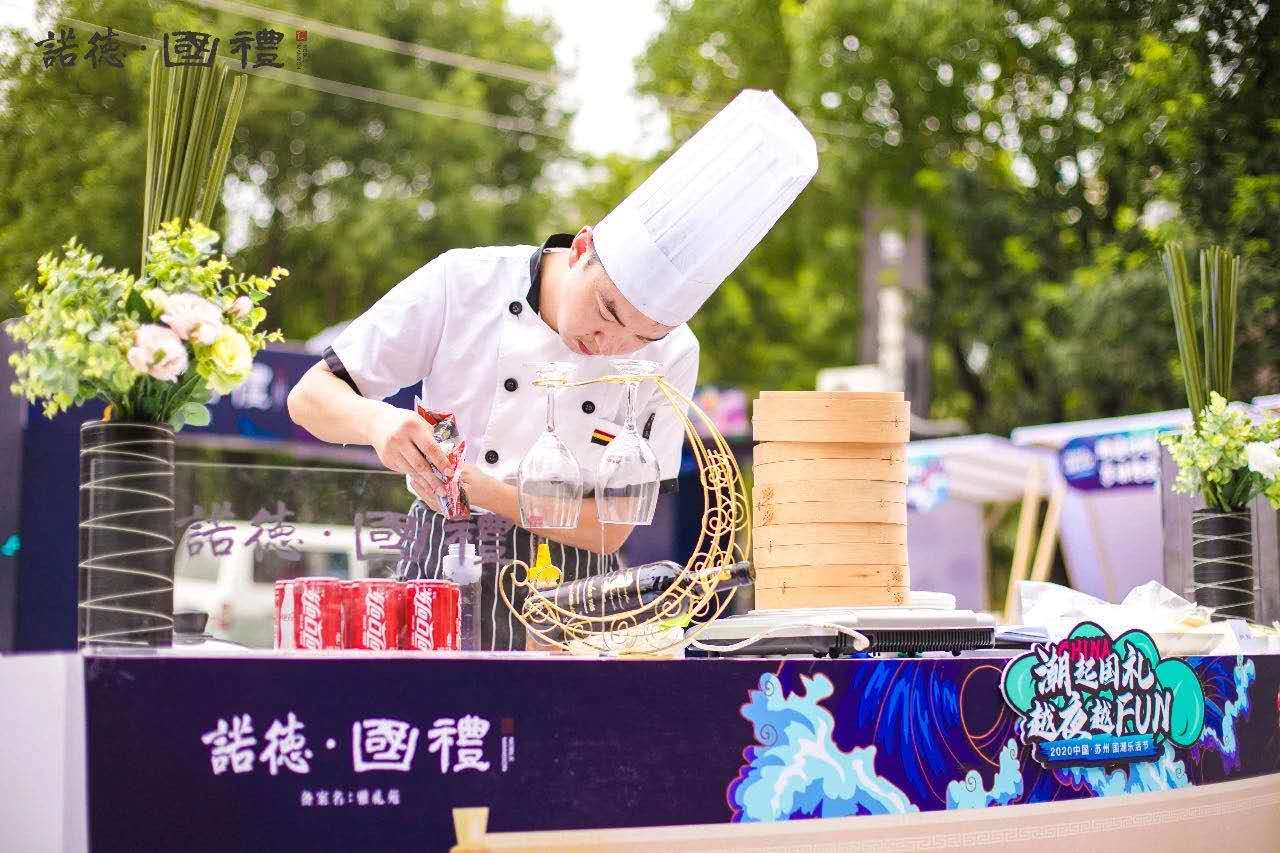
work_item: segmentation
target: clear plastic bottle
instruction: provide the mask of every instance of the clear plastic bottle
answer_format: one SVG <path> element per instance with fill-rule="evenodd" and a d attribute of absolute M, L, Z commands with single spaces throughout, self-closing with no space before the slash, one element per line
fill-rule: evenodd
<path fill-rule="evenodd" d="M 481 620 L 481 567 L 476 545 L 472 543 L 462 545 L 456 543 L 448 545 L 448 552 L 442 560 L 442 572 L 447 579 L 457 584 L 460 589 L 460 648 L 465 651 L 476 651 L 480 649 Z"/>

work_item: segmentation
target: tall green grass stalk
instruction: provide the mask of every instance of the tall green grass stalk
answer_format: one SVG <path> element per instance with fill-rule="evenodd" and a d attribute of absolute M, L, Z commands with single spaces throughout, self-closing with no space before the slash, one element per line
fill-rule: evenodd
<path fill-rule="evenodd" d="M 1183 245 L 1175 242 L 1167 244 L 1162 252 L 1163 265 L 1169 290 L 1188 403 L 1197 429 L 1212 391 L 1231 401 L 1232 368 L 1234 358 L 1237 309 L 1242 269 L 1241 260 L 1224 247 L 1212 246 L 1199 252 L 1199 284 L 1197 297 Z M 1196 304 L 1198 300 L 1200 323 L 1196 323 Z"/>
<path fill-rule="evenodd" d="M 215 67 L 165 66 L 158 51 L 152 59 L 147 124 L 146 167 L 141 267 L 145 267 L 148 248 L 147 237 L 173 218 L 185 223 L 193 219 L 206 224 L 210 223 L 220 196 L 230 149 L 247 90 L 247 77 L 219 63 Z"/>

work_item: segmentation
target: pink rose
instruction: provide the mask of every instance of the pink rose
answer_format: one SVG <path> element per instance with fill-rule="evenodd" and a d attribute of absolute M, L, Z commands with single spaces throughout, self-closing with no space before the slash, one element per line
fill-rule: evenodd
<path fill-rule="evenodd" d="M 227 314 L 233 318 L 240 319 L 248 316 L 254 306 L 253 301 L 247 296 L 241 296 L 234 300 L 227 310 Z"/>
<path fill-rule="evenodd" d="M 127 352 L 128 363 L 135 369 L 161 381 L 175 382 L 188 367 L 188 358 L 186 348 L 181 339 L 169 328 L 156 324 L 149 324 L 140 327 L 136 332 L 134 344 Z"/>
<path fill-rule="evenodd" d="M 184 340 L 190 339 L 205 345 L 213 344 L 222 328 L 222 316 L 218 308 L 211 302 L 193 294 L 181 293 L 168 296 L 164 303 L 161 319 L 180 338 Z"/>

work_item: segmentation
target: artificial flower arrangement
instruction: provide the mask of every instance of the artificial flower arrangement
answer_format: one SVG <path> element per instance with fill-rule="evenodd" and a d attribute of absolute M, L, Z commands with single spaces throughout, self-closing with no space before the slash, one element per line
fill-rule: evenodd
<path fill-rule="evenodd" d="M 1173 490 L 1188 495 L 1202 494 L 1209 508 L 1221 512 L 1242 512 L 1256 495 L 1263 494 L 1274 508 L 1280 509 L 1280 420 L 1274 419 L 1257 424 L 1242 407 L 1230 405 L 1218 392 L 1211 392 L 1210 401 L 1195 422 L 1187 426 L 1181 433 L 1162 436 L 1160 440 L 1168 449 L 1179 469 Z"/>
<path fill-rule="evenodd" d="M 9 358 L 18 379 L 11 390 L 33 402 L 43 400 L 46 417 L 96 398 L 108 404 L 106 419 L 168 424 L 177 431 L 184 425 L 203 426 L 211 420 L 207 406 L 212 393 L 227 394 L 248 378 L 255 354 L 271 341 L 283 340 L 280 331 L 262 332 L 257 329 L 267 315 L 261 303 L 288 270 L 276 267 L 266 276 L 233 274 L 226 257 L 214 255 L 220 235 L 194 220 L 185 227 L 177 220 L 164 223 L 149 239 L 142 278 L 106 266 L 73 238 L 66 244 L 61 258 L 47 254 L 37 261 L 37 282 L 17 290 L 24 313 L 8 330 L 14 339 L 27 345 Z"/>

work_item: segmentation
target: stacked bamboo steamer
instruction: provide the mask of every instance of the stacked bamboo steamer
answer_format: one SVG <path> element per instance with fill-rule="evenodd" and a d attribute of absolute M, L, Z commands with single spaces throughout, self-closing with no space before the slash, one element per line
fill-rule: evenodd
<path fill-rule="evenodd" d="M 755 401 L 753 420 L 755 447 L 753 467 L 753 560 L 756 571 L 756 605 L 759 609 L 904 605 L 909 589 L 907 554 L 906 451 L 910 427 L 910 410 L 901 393 L 766 391 Z"/>

